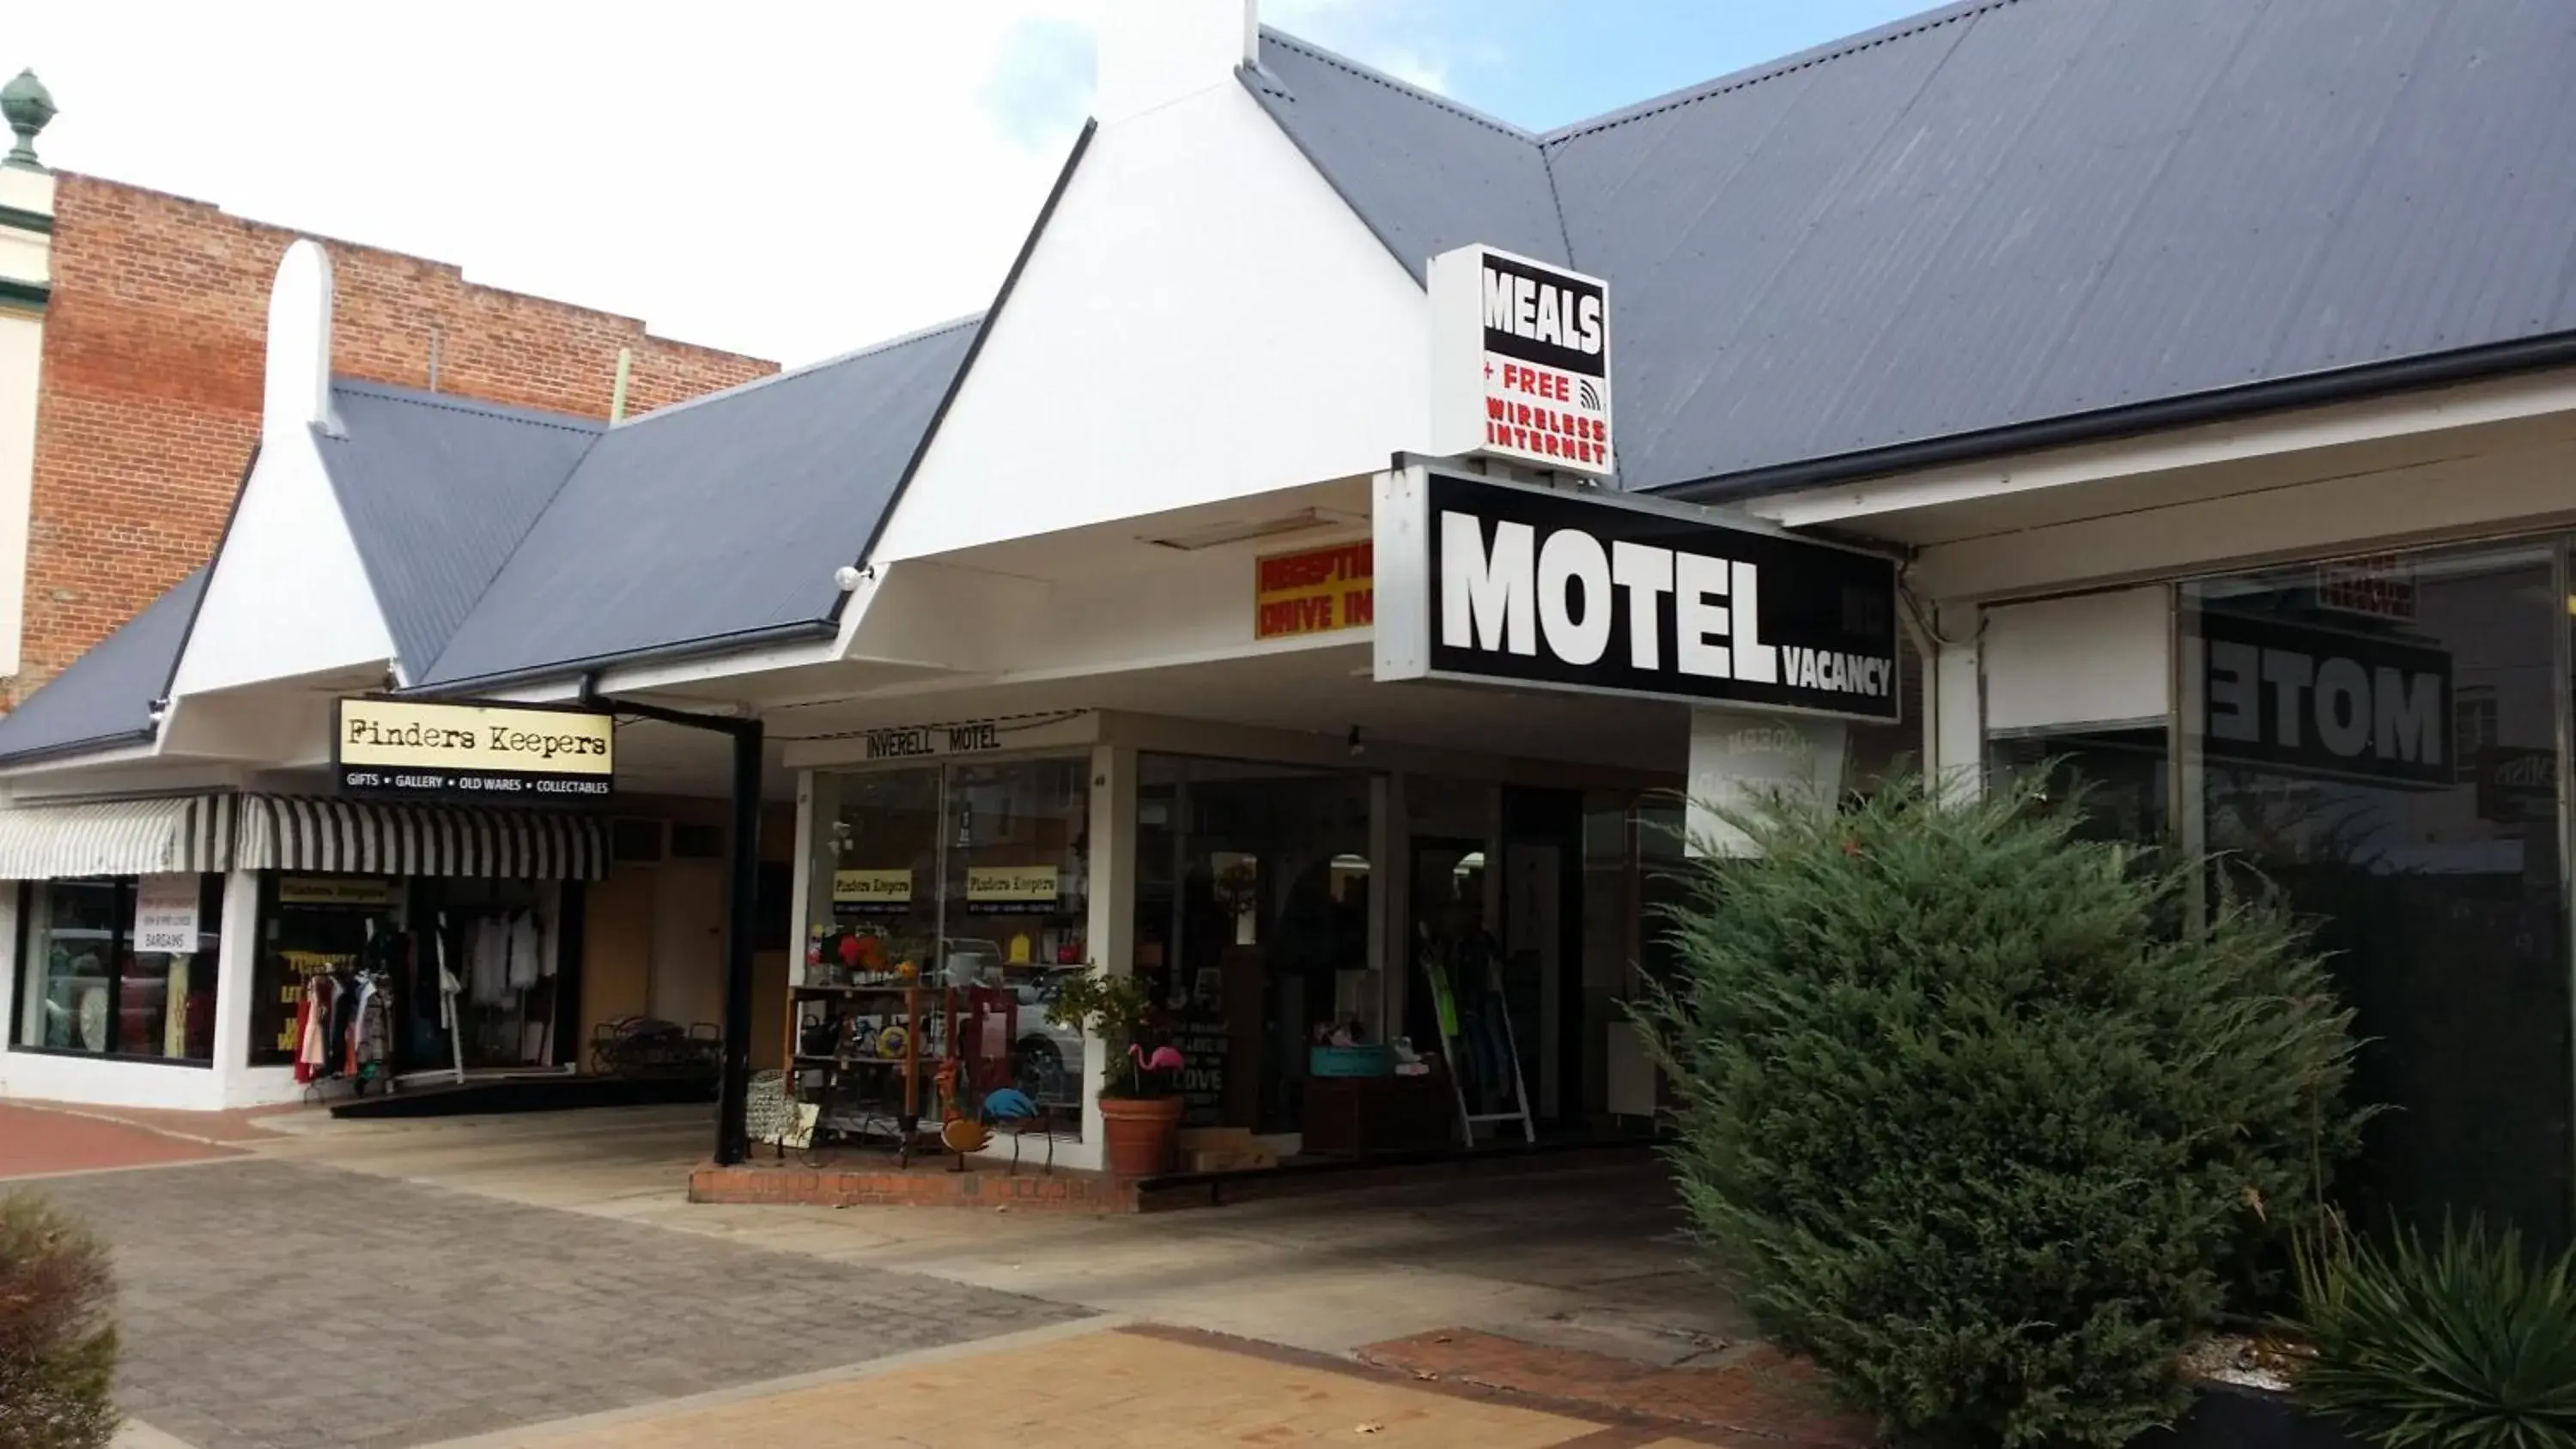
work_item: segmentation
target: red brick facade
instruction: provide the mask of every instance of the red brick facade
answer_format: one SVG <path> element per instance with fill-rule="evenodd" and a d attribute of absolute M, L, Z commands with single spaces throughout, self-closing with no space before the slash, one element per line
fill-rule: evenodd
<path fill-rule="evenodd" d="M 67 173 L 58 178 L 35 448 L 21 673 L 6 692 L 14 704 L 212 555 L 258 432 L 269 289 L 279 257 L 299 233 L 229 215 L 213 205 Z M 635 413 L 763 376 L 776 364 L 651 336 L 641 321 L 468 283 L 457 266 L 326 239 L 336 276 L 333 369 L 344 375 L 427 388 L 435 354 L 438 389 L 509 404 L 605 417 L 610 407 L 617 350 L 633 349 L 628 410 Z"/>

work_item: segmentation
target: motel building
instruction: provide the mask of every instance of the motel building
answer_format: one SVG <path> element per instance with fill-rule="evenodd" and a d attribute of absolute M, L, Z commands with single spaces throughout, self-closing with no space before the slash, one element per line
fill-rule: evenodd
<path fill-rule="evenodd" d="M 2576 1205 L 2567 777 L 2576 583 L 2576 115 L 2563 90 L 2576 12 L 2503 0 L 2296 0 L 2265 6 L 2022 0 L 1961 4 L 1544 135 L 1486 118 L 1209 3 L 1105 41 L 1099 107 L 986 313 L 614 426 L 335 379 L 328 263 L 299 245 L 276 277 L 261 446 L 209 566 L 0 722 L 9 1095 L 210 1108 L 377 1088 L 339 1072 L 300 1082 L 298 1019 L 322 977 L 385 995 L 385 1077 L 595 1069 L 594 1035 L 636 1015 L 692 1026 L 729 1067 L 721 1158 L 738 1154 L 747 1073 L 829 1109 L 836 1069 L 810 1060 L 855 982 L 896 974 L 972 997 L 954 1038 L 1038 1103 L 1059 1165 L 1100 1162 L 1102 1047 L 1043 1021 L 1054 981 L 1088 965 L 1141 977 L 1177 1023 L 1188 1124 L 1241 1128 L 1282 1156 L 1644 1134 L 1662 1092 L 1624 1007 L 1666 963 L 1653 913 L 1704 801 L 1782 786 L 1848 793 L 1921 765 L 1958 790 L 2049 766 L 2091 786 L 2091 830 L 2231 852 L 2313 915 L 2368 1039 L 2359 1090 L 2386 1104 L 2355 1177 L 2368 1202 L 2495 1213 L 2563 1241 Z M 1439 1058 L 1429 1076 L 1318 1074 L 1320 1032 Z"/>

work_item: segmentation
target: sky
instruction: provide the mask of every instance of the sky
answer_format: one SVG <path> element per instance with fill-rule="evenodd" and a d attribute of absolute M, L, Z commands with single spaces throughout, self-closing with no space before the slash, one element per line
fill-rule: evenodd
<path fill-rule="evenodd" d="M 209 201 L 244 217 L 463 265 L 468 280 L 644 318 L 657 334 L 800 365 L 987 306 L 1089 110 L 1095 18 L 1120 0 L 739 0 L 723 5 L 667 0 L 445 0 L 433 7 L 346 4 L 346 0 L 21 5 L 0 30 L 0 76 L 33 66 L 62 110 L 38 143 L 47 164 Z M 1878 25 L 1924 8 L 1922 0 L 1261 0 L 1263 21 L 1528 129 L 1549 129 Z"/>

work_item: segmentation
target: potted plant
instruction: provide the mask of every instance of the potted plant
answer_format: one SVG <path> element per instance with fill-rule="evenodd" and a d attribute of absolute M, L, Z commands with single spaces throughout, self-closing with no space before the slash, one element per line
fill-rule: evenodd
<path fill-rule="evenodd" d="M 1148 1050 L 1143 1039 L 1151 1027 L 1156 1008 L 1147 984 L 1132 974 L 1114 976 L 1096 970 L 1067 975 L 1047 1009 L 1049 1023 L 1101 1038 L 1109 1057 L 1099 1102 L 1104 1124 L 1104 1159 L 1113 1176 L 1148 1177 L 1171 1169 L 1183 1103 L 1173 1088 L 1184 1059 L 1168 1043 Z"/>

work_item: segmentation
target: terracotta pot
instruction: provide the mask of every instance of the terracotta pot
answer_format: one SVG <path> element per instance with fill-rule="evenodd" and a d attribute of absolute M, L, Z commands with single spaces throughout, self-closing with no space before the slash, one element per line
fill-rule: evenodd
<path fill-rule="evenodd" d="M 1179 1097 L 1135 1099 L 1103 1098 L 1098 1102 L 1104 1122 L 1104 1150 L 1106 1170 L 1114 1176 L 1147 1177 L 1171 1171 L 1183 1103 Z"/>

